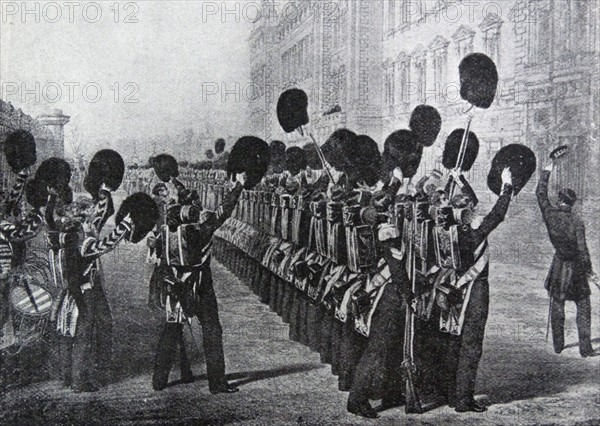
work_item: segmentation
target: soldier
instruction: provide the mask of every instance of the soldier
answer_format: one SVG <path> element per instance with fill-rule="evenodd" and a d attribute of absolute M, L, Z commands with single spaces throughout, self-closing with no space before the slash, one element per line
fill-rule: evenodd
<path fill-rule="evenodd" d="M 154 389 L 158 391 L 166 387 L 176 346 L 183 348 L 183 323 L 193 316 L 197 317 L 202 327 L 203 343 L 206 360 L 209 389 L 212 394 L 238 392 L 238 388 L 229 384 L 226 379 L 221 326 L 219 319 L 217 302 L 213 286 L 210 264 L 213 233 L 232 215 L 243 188 L 250 189 L 260 182 L 266 172 L 270 158 L 269 147 L 265 142 L 253 137 L 242 137 L 234 146 L 228 160 L 228 172 L 235 178 L 231 183 L 231 189 L 215 212 L 204 210 L 199 206 L 199 197 L 196 192 L 187 190 L 177 179 L 179 174 L 177 162 L 173 157 L 165 154 L 154 157 L 153 166 L 158 177 L 163 181 L 171 181 L 178 189 L 178 202 L 167 210 L 167 224 L 163 228 L 161 238 L 163 261 L 167 266 L 164 286 L 167 316 L 167 320 L 158 342 L 152 382 Z M 189 381 L 193 379 L 187 358 L 181 351 L 182 380 Z"/>
<path fill-rule="evenodd" d="M 551 323 L 554 349 L 557 354 L 561 353 L 564 348 L 564 324 L 565 318 L 564 305 L 566 300 L 575 302 L 577 309 L 577 324 L 579 339 L 579 350 L 582 357 L 595 356 L 600 354 L 593 351 L 591 343 L 591 322 L 590 289 L 588 280 L 595 278 L 585 236 L 585 227 L 583 222 L 572 210 L 578 196 L 572 189 L 566 188 L 560 190 L 558 194 L 558 206 L 552 206 L 548 197 L 548 184 L 554 165 L 554 161 L 543 171 L 539 181 L 536 193 L 550 239 L 555 251 L 550 270 L 545 282 L 545 287 L 550 297 Z"/>
<path fill-rule="evenodd" d="M 470 278 L 472 287 L 464 315 L 464 321 L 461 334 L 449 342 L 445 367 L 447 371 L 446 384 L 447 396 L 449 405 L 455 407 L 456 412 L 482 412 L 488 410 L 485 406 L 474 399 L 474 391 L 479 361 L 481 356 L 484 336 L 489 306 L 489 286 L 488 282 L 489 264 L 489 257 L 487 251 L 487 237 L 504 219 L 513 194 L 512 173 L 508 167 L 501 173 L 502 189 L 500 195 L 491 212 L 483 218 L 479 227 L 475 229 L 470 225 L 466 225 L 459 228 L 461 268 L 457 271 L 459 275 L 464 277 L 468 274 L 476 278 Z M 474 202 L 468 195 L 458 194 L 450 201 L 454 209 L 467 209 L 474 210 Z"/>
<path fill-rule="evenodd" d="M 123 202 L 115 220 L 117 224 L 114 230 L 105 238 L 100 238 L 92 221 L 91 213 L 95 206 L 92 200 L 78 200 L 73 209 L 62 208 L 63 231 L 67 230 L 64 225 L 69 225 L 69 232 L 64 237 L 65 269 L 68 291 L 60 302 L 57 324 L 57 329 L 62 336 L 73 336 L 72 353 L 72 365 L 66 360 L 64 367 L 70 368 L 72 380 L 71 385 L 74 392 L 93 392 L 98 390 L 101 380 L 102 369 L 107 369 L 111 354 L 106 354 L 106 347 L 110 347 L 109 334 L 102 333 L 103 321 L 108 316 L 105 312 L 108 308 L 101 284 L 101 276 L 98 269 L 99 257 L 115 249 L 119 243 L 125 239 L 137 244 L 150 230 L 158 215 L 156 206 L 149 196 L 137 193 L 130 197 Z M 63 378 L 68 379 L 68 372 L 63 372 Z M 47 218 L 51 220 L 51 213 L 47 211 Z M 63 351 L 68 356 L 69 350 Z M 105 351 L 99 352 L 99 347 Z"/>
<path fill-rule="evenodd" d="M 378 418 L 379 414 L 370 406 L 369 399 L 382 397 L 382 410 L 403 404 L 403 396 L 404 382 L 401 369 L 404 335 L 404 318 L 406 306 L 412 298 L 409 280 L 406 270 L 404 257 L 401 252 L 401 235 L 394 225 L 387 223 L 377 224 L 377 238 L 382 255 L 389 269 L 387 269 L 390 281 L 385 287 L 372 318 L 368 343 L 356 367 L 347 403 L 347 410 L 351 413 L 368 418 Z M 393 183 L 386 187 L 385 192 L 378 193 L 373 197 L 379 200 L 376 204 L 381 204 L 387 210 L 402 183 L 403 177 L 401 170 L 397 167 L 394 171 Z"/>

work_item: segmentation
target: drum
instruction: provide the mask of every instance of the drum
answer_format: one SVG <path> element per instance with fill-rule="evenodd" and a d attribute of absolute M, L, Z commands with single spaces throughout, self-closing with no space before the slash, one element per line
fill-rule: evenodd
<path fill-rule="evenodd" d="M 43 337 L 53 309 L 54 305 L 55 296 L 46 283 L 38 278 L 38 274 L 31 274 L 18 272 L 11 275 L 10 280 L 9 300 L 11 309 L 13 336 L 11 348 L 17 348 L 16 353 L 26 346 L 37 341 Z"/>

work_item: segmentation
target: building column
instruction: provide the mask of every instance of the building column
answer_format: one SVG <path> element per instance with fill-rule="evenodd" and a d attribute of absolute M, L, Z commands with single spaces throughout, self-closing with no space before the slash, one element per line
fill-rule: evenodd
<path fill-rule="evenodd" d="M 53 140 L 45 147 L 44 157 L 55 157 L 64 158 L 65 154 L 64 145 L 64 127 L 70 120 L 70 116 L 64 115 L 61 109 L 55 109 L 50 112 L 42 115 L 37 118 L 38 122 L 48 128 L 51 132 L 53 136 Z"/>

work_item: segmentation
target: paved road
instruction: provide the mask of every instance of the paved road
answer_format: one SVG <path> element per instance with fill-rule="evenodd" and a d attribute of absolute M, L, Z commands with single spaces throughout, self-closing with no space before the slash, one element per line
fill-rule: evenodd
<path fill-rule="evenodd" d="M 330 374 L 330 367 L 319 362 L 319 356 L 300 344 L 287 340 L 287 327 L 240 282 L 220 265 L 213 266 L 223 325 L 228 373 L 241 389 L 238 394 L 213 396 L 208 391 L 203 362 L 187 331 L 186 338 L 194 363 L 195 383 L 172 386 L 161 392 L 153 392 L 150 383 L 153 353 L 162 317 L 146 309 L 147 285 L 150 270 L 143 262 L 145 252 L 142 246 L 125 245 L 104 260 L 107 287 L 115 323 L 115 382 L 97 393 L 76 395 L 61 387 L 58 381 L 48 381 L 13 390 L 0 397 L 0 424 L 31 425 L 54 424 L 245 424 L 249 425 L 405 424 L 424 425 L 465 424 L 469 425 L 516 424 L 600 424 L 600 357 L 581 360 L 576 347 L 570 347 L 557 357 L 545 339 L 547 300 L 541 286 L 546 270 L 536 268 L 518 269 L 496 264 L 491 269 L 491 309 L 477 392 L 493 405 L 485 414 L 458 414 L 446 407 L 437 408 L 422 415 L 406 416 L 401 409 L 389 410 L 377 421 L 365 421 L 345 412 L 346 394 L 338 391 L 336 378 Z M 598 291 L 594 289 L 593 337 L 600 337 Z M 567 306 L 568 342 L 575 343 L 574 306 Z M 200 331 L 194 326 L 195 340 L 200 343 Z M 171 380 L 176 381 L 179 373 L 174 370 Z"/>

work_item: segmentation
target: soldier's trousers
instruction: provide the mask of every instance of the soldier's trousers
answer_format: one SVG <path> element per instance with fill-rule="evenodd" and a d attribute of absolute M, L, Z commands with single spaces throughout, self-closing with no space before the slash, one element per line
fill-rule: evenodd
<path fill-rule="evenodd" d="M 576 301 L 575 302 L 577 310 L 576 319 L 579 341 L 579 348 L 581 355 L 587 355 L 593 351 L 591 343 L 591 309 L 590 296 Z M 564 310 L 565 300 L 560 300 L 556 298 L 552 298 L 551 307 L 551 321 L 554 349 L 558 354 L 564 349 L 564 332 L 565 312 Z"/>
<path fill-rule="evenodd" d="M 79 313 L 72 351 L 72 387 L 80 387 L 91 381 L 102 383 L 108 381 L 111 367 L 112 347 L 112 318 L 108 302 L 101 285 L 97 284 L 91 289 L 87 290 L 83 293 L 85 309 Z"/>
<path fill-rule="evenodd" d="M 447 357 L 444 364 L 448 374 L 448 401 L 455 404 L 469 404 L 474 398 L 475 385 L 478 367 L 482 353 L 483 343 L 489 307 L 489 284 L 487 279 L 480 279 L 475 282 L 472 289 L 470 299 L 466 311 L 461 335 L 454 338 L 449 338 Z"/>
<path fill-rule="evenodd" d="M 0 279 L 0 332 L 2 328 L 9 319 L 9 312 L 10 308 L 9 293 L 10 287 L 8 279 Z"/>
<path fill-rule="evenodd" d="M 402 300 L 392 285 L 388 284 L 385 288 L 373 315 L 368 343 L 356 367 L 349 395 L 348 404 L 364 403 L 370 399 L 377 399 L 382 398 L 384 403 L 394 404 L 401 402 L 404 386 L 402 370 L 405 312 Z"/>
<path fill-rule="evenodd" d="M 220 389 L 226 385 L 225 372 L 225 366 L 222 335 L 222 329 L 219 318 L 217 301 L 213 286 L 212 278 L 210 268 L 206 268 L 202 274 L 202 281 L 199 287 L 197 296 L 198 302 L 193 314 L 197 317 L 202 328 L 203 347 L 206 363 L 208 381 L 210 390 L 215 391 Z M 172 356 L 173 346 L 159 342 L 156 359 L 167 359 L 168 356 Z M 164 353 L 171 351 L 171 355 L 165 355 Z"/>
<path fill-rule="evenodd" d="M 183 334 L 183 328 L 184 324 L 180 323 L 170 323 L 166 322 L 164 326 L 161 334 L 159 338 L 158 349 L 156 355 L 153 378 L 153 385 L 156 387 L 163 387 L 167 384 L 169 375 L 173 361 L 174 355 L 178 347 L 180 356 L 180 367 L 181 377 L 185 378 L 192 375 L 189 360 L 187 356 Z"/>

